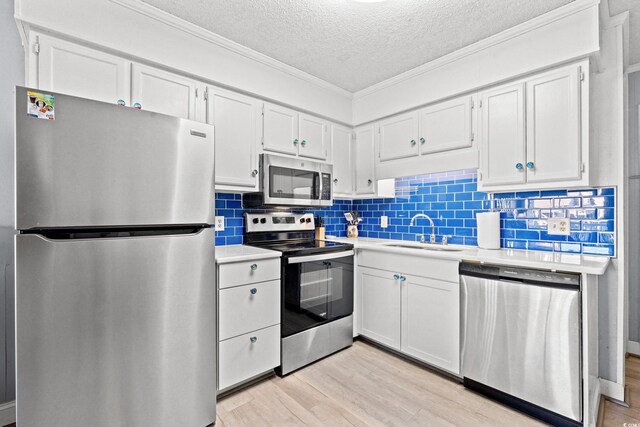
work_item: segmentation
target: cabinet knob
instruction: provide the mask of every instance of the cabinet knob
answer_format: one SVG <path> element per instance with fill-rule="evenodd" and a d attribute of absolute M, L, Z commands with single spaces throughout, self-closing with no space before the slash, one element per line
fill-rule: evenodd
<path fill-rule="evenodd" d="M 420 143 L 423 144 L 425 144 L 426 141 L 425 138 L 421 137 L 420 139 Z"/>
<path fill-rule="evenodd" d="M 401 275 L 399 280 L 402 282 L 406 281 L 406 277 L 402 275 Z"/>
<path fill-rule="evenodd" d="M 394 274 L 393 277 L 394 280 L 398 280 L 400 279 L 400 275 L 396 274 Z"/>
<path fill-rule="evenodd" d="M 523 168 L 523 164 L 521 163 L 517 163 L 515 166 L 517 170 L 522 170 Z"/>
<path fill-rule="evenodd" d="M 336 178 L 333 180 L 334 184 L 337 184 L 338 183 L 338 179 Z"/>
<path fill-rule="evenodd" d="M 302 140 L 301 142 L 301 146 L 304 146 L 302 147 L 306 146 L 307 142 L 306 140 Z"/>
<path fill-rule="evenodd" d="M 534 166 L 534 162 L 527 162 L 526 166 L 527 166 L 528 169 L 533 169 L 535 165 Z"/>
<path fill-rule="evenodd" d="M 368 181 L 368 185 L 371 185 L 373 181 L 370 179 L 368 179 L 367 183 Z"/>
<path fill-rule="evenodd" d="M 252 271 L 256 271 L 258 267 L 257 264 L 252 264 L 250 268 L 251 268 Z"/>
<path fill-rule="evenodd" d="M 117 105 L 120 106 L 125 106 L 126 104 L 126 102 L 124 100 L 120 99 L 117 100 Z"/>
<path fill-rule="evenodd" d="M 415 140 L 411 140 L 411 142 L 410 140 L 411 146 L 415 146 L 416 145 L 416 141 Z"/>
<path fill-rule="evenodd" d="M 258 175 L 258 170 L 256 169 L 254 169 L 251 173 L 252 176 L 254 177 Z"/>
<path fill-rule="evenodd" d="M 299 142 L 298 139 L 294 139 L 293 143 L 295 147 L 296 146 L 297 146 Z"/>
<path fill-rule="evenodd" d="M 254 295 L 257 293 L 257 288 L 252 288 L 251 290 L 250 288 L 250 292 L 253 296 Z"/>
<path fill-rule="evenodd" d="M 257 337 L 253 336 L 254 337 L 250 337 L 250 342 L 252 343 L 256 343 L 257 341 Z"/>
<path fill-rule="evenodd" d="M 136 110 L 137 109 L 141 110 L 142 108 L 141 104 L 136 102 L 136 103 L 133 104 L 133 106 Z"/>

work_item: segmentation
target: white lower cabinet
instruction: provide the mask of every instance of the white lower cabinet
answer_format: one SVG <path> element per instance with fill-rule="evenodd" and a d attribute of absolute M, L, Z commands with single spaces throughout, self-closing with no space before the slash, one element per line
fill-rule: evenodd
<path fill-rule="evenodd" d="M 401 351 L 418 359 L 455 373 L 459 373 L 459 337 L 460 325 L 459 284 L 421 277 L 406 276 L 406 280 L 402 282 L 402 292 Z"/>
<path fill-rule="evenodd" d="M 459 360 L 460 344 L 460 299 L 457 261 L 439 260 L 363 250 L 359 253 L 358 264 L 358 302 L 359 330 L 361 335 L 436 367 L 456 374 L 460 372 Z M 378 268 L 384 266 L 384 271 Z"/>
<path fill-rule="evenodd" d="M 360 268 L 358 280 L 359 288 L 359 300 L 360 333 L 365 336 L 397 350 L 400 350 L 401 320 L 401 286 L 399 281 L 392 272 L 385 271 L 368 268 Z"/>
<path fill-rule="evenodd" d="M 280 259 L 267 259 L 225 263 L 218 266 L 218 390 L 225 391 L 243 383 L 280 365 L 280 328 L 281 310 Z"/>
<path fill-rule="evenodd" d="M 280 325 L 275 325 L 270 327 L 248 333 L 226 340 L 219 342 L 219 365 L 218 390 L 224 390 L 272 369 L 280 364 Z"/>

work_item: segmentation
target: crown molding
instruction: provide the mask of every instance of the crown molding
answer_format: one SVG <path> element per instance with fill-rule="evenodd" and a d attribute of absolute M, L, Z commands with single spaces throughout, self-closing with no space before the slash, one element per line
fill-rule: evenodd
<path fill-rule="evenodd" d="M 150 5 L 139 0 L 108 0 L 113 3 L 131 10 L 142 15 L 155 20 L 230 51 L 280 71 L 307 82 L 345 97 L 353 98 L 353 93 L 310 74 L 228 39 Z"/>
<path fill-rule="evenodd" d="M 551 23 L 587 9 L 599 4 L 601 0 L 576 0 L 573 2 L 511 28 L 472 44 L 439 58 L 380 82 L 354 93 L 354 99 L 358 99 L 381 90 L 426 73 L 491 47 L 505 42 L 516 37 L 545 26 Z"/>

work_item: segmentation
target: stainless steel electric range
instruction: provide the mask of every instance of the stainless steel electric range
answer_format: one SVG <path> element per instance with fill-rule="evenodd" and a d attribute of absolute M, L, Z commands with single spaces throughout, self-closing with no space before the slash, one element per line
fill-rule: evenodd
<path fill-rule="evenodd" d="M 270 213 L 246 214 L 246 244 L 282 252 L 281 263 L 282 309 L 281 320 L 281 365 L 277 372 L 281 375 L 285 375 L 310 363 L 351 345 L 353 341 L 353 311 L 354 297 L 353 246 L 349 244 L 315 240 L 315 225 L 313 214 L 278 212 Z"/>

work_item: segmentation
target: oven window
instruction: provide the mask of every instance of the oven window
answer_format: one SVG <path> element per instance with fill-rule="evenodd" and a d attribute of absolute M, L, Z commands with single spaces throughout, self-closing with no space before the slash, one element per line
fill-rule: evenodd
<path fill-rule="evenodd" d="M 319 191 L 318 172 L 293 169 L 281 167 L 269 166 L 269 180 L 270 187 L 269 192 L 269 196 L 273 198 L 302 199 L 306 200 L 317 199 Z"/>
<path fill-rule="evenodd" d="M 350 315 L 353 311 L 353 255 L 347 257 L 320 261 L 306 262 L 298 264 L 287 264 L 285 268 L 284 287 L 284 300 L 282 330 L 282 336 L 285 337 L 336 319 Z"/>

